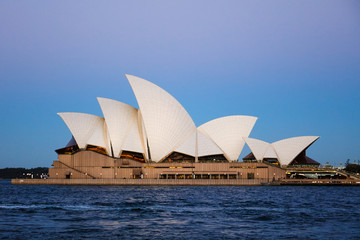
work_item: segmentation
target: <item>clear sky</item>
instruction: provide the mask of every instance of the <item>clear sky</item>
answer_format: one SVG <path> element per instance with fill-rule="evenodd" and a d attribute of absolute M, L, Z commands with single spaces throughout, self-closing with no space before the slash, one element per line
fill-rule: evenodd
<path fill-rule="evenodd" d="M 48 167 L 58 158 L 54 150 L 65 146 L 72 135 L 56 112 L 83 112 L 103 116 L 95 97 L 106 97 L 121 101 L 137 107 L 136 100 L 124 74 L 136 75 L 153 82 L 173 95 L 188 111 L 197 126 L 218 117 L 230 115 L 250 115 L 259 117 L 250 136 L 269 142 L 296 136 L 317 135 L 321 138 L 308 149 L 308 156 L 324 164 L 328 161 L 335 165 L 350 159 L 360 159 L 360 1 L 337 0 L 269 1 L 212 0 L 196 1 L 132 1 L 23 1 L 1 0 L 0 8 L 0 167 Z M 249 153 L 249 148 L 245 147 L 240 157 Z"/>

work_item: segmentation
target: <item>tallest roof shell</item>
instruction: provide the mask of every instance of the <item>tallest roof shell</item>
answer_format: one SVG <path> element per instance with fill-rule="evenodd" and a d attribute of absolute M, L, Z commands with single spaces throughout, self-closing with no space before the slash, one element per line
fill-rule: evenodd
<path fill-rule="evenodd" d="M 196 128 L 194 123 L 190 116 L 180 103 L 172 96 L 167 92 L 158 86 L 148 81 L 138 77 L 130 75 L 126 75 L 136 97 L 142 116 L 150 150 L 151 160 L 157 162 L 161 160 L 169 154 L 191 134 Z"/>

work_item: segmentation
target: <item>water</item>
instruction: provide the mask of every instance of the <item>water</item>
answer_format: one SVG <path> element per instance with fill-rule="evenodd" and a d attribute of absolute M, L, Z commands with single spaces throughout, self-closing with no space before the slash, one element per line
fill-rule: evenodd
<path fill-rule="evenodd" d="M 0 180 L 0 239 L 54 239 L 58 238 L 69 239 L 225 239 L 360 239 L 360 187 L 356 187 L 264 186 L 81 186 L 11 185 L 9 180 Z"/>

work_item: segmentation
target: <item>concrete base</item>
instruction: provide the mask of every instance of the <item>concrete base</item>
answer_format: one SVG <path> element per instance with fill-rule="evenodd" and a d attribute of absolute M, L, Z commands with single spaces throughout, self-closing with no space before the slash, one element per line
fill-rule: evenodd
<path fill-rule="evenodd" d="M 266 179 L 12 179 L 11 182 L 12 184 L 23 185 L 260 185 L 268 180 Z"/>

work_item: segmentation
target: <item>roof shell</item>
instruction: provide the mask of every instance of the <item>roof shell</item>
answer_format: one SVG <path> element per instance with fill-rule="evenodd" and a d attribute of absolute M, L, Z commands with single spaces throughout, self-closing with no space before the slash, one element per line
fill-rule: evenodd
<path fill-rule="evenodd" d="M 141 145 L 141 140 L 139 134 L 137 122 L 138 113 L 137 109 L 129 105 L 115 100 L 104 98 L 97 98 L 103 113 L 108 129 L 111 141 L 114 154 L 115 157 L 120 157 L 122 150 L 136 151 L 137 152 L 144 153 Z"/>
<path fill-rule="evenodd" d="M 144 154 L 146 151 L 142 142 L 143 141 L 139 130 L 138 121 L 138 114 L 136 114 L 135 119 L 136 120 L 132 122 L 130 128 L 129 126 L 129 131 L 124 143 L 122 146 L 122 150 L 136 152 Z"/>
<path fill-rule="evenodd" d="M 147 136 L 143 120 L 140 109 L 138 109 L 138 125 L 141 139 L 141 143 L 144 150 L 144 155 L 146 160 L 149 160 L 149 151 L 148 147 Z"/>
<path fill-rule="evenodd" d="M 291 163 L 301 152 L 305 150 L 317 140 L 320 136 L 301 136 L 299 137 L 294 137 L 285 139 L 272 143 L 271 144 L 257 139 L 249 138 L 244 138 L 244 139 L 253 153 L 257 160 L 262 160 L 265 158 L 277 158 L 281 165 L 287 165 Z"/>
<path fill-rule="evenodd" d="M 277 159 L 278 157 L 278 156 L 272 144 L 269 144 L 263 157 L 263 158 L 272 159 Z"/>
<path fill-rule="evenodd" d="M 225 156 L 229 161 L 233 161 L 238 159 L 241 152 L 243 148 L 245 143 L 242 137 L 248 137 L 258 117 L 238 115 L 233 116 L 228 116 L 220 118 L 215 119 L 206 123 L 202 125 L 198 128 L 200 132 L 207 136 L 214 141 L 219 148 L 223 151 Z"/>
<path fill-rule="evenodd" d="M 135 76 L 126 75 L 137 99 L 141 113 L 148 141 L 152 161 L 158 162 L 168 155 L 196 129 L 195 125 L 190 116 L 183 107 L 177 100 L 164 90 L 156 85 L 148 81 Z"/>
<path fill-rule="evenodd" d="M 294 160 L 296 156 L 315 142 L 319 137 L 320 136 L 302 136 L 298 137 L 294 137 L 285 139 L 272 143 L 272 145 L 274 148 L 276 152 L 279 157 L 279 161 L 282 165 L 286 165 L 290 164 L 292 160 Z"/>
<path fill-rule="evenodd" d="M 243 138 L 247 144 L 254 155 L 254 156 L 256 159 L 257 160 L 263 160 L 265 154 L 270 145 L 270 143 L 265 142 L 261 140 L 252 138 L 245 137 Z"/>
<path fill-rule="evenodd" d="M 178 152 L 195 157 L 196 155 L 199 157 L 213 155 L 217 155 L 224 154 L 224 153 L 213 141 L 203 134 L 198 130 L 196 130 L 178 147 L 177 147 L 174 151 Z"/>
<path fill-rule="evenodd" d="M 63 119 L 65 123 L 68 127 L 72 134 L 79 147 L 83 149 L 89 144 L 99 146 L 105 148 L 109 154 L 111 151 L 110 146 L 110 142 L 107 131 L 107 127 L 104 118 L 97 116 L 89 114 L 81 113 L 66 112 L 57 114 Z"/>
<path fill-rule="evenodd" d="M 224 155 L 224 153 L 214 141 L 202 133 L 203 132 L 198 131 L 198 157 L 214 155 Z"/>

